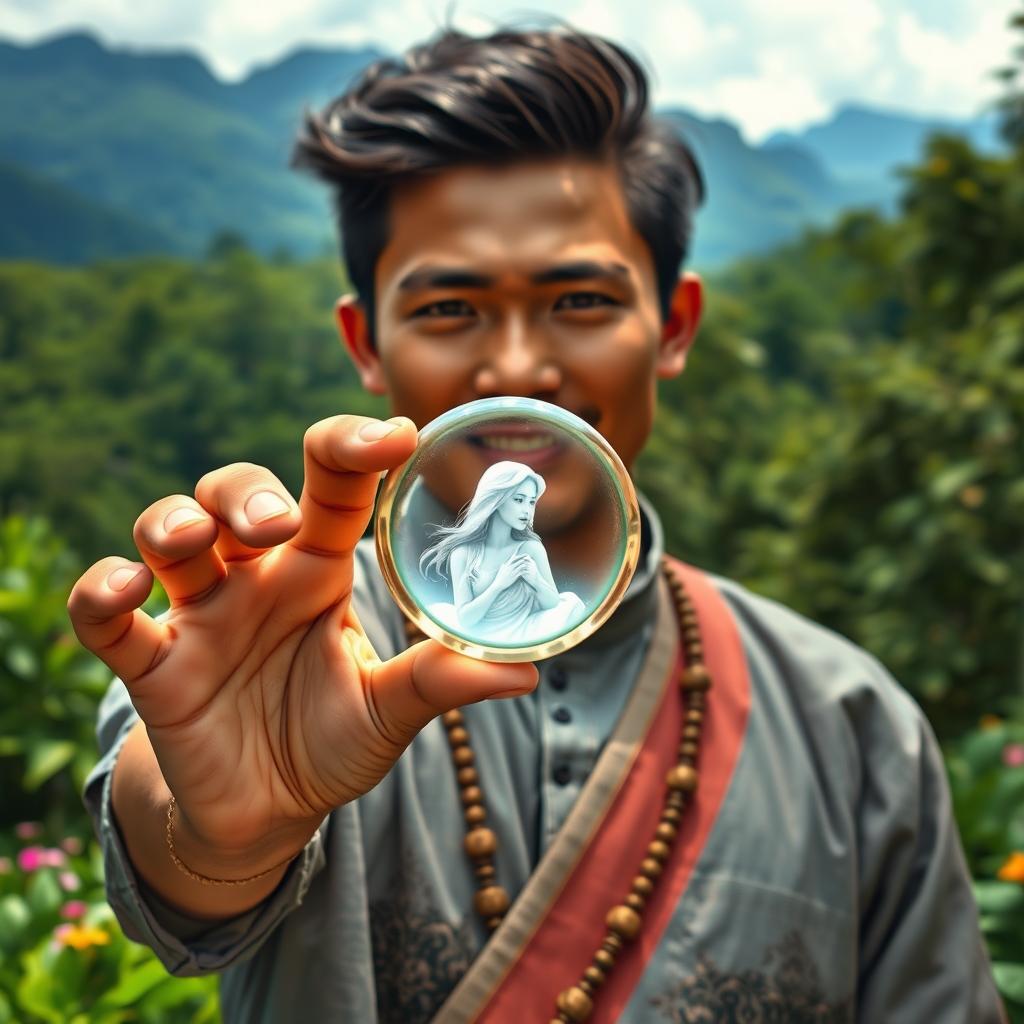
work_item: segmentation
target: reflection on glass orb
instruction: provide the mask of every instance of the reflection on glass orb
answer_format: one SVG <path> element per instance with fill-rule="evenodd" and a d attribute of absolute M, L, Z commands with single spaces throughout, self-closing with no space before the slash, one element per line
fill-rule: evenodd
<path fill-rule="evenodd" d="M 416 453 L 402 466 L 388 474 L 378 498 L 375 541 L 383 573 L 400 607 L 424 632 L 460 652 L 491 660 L 512 661 L 538 660 L 575 645 L 602 625 L 620 601 L 636 567 L 639 550 L 639 513 L 630 477 L 608 442 L 587 423 L 555 405 L 524 398 L 496 398 L 473 402 L 449 411 L 422 429 Z"/>

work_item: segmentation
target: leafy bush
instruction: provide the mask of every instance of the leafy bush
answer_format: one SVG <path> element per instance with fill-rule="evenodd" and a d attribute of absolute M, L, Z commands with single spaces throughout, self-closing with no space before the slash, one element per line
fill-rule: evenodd
<path fill-rule="evenodd" d="M 979 727 L 948 747 L 946 755 L 954 807 L 968 863 L 974 877 L 982 930 L 992 958 L 994 975 L 1014 1021 L 1024 1021 L 1024 705 L 1018 705 L 1015 716 L 1005 721 L 995 716 L 985 716 Z"/>
<path fill-rule="evenodd" d="M 126 940 L 105 900 L 101 871 L 102 861 L 98 844 L 71 833 L 56 843 L 40 822 L 24 821 L 0 840 L 0 957 L 0 1024 L 16 1021 L 20 1024 L 115 1024 L 132 1021 L 166 1024 L 216 1024 L 220 1019 L 216 978 L 179 979 L 170 975 L 147 947 Z"/>

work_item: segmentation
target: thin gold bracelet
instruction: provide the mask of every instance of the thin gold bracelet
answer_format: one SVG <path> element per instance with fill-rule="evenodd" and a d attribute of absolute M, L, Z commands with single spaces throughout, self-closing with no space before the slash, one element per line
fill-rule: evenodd
<path fill-rule="evenodd" d="M 194 880 L 209 885 L 226 885 L 230 886 L 247 884 L 264 876 L 291 862 L 297 854 L 255 875 L 241 879 L 219 879 L 199 874 L 183 863 L 174 850 L 172 832 L 173 812 L 177 801 L 172 793 L 167 810 L 166 833 L 167 845 L 172 859 L 177 867 L 188 876 Z"/>

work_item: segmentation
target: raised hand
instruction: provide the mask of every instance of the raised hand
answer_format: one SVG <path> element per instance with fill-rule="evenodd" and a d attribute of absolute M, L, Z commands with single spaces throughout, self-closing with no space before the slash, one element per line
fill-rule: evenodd
<path fill-rule="evenodd" d="M 519 556 L 522 561 L 520 572 L 521 577 L 532 587 L 536 590 L 540 586 L 541 582 L 540 572 L 538 567 L 532 556 L 526 554 Z"/>
<path fill-rule="evenodd" d="M 494 585 L 498 591 L 506 589 L 517 580 L 523 577 L 526 570 L 524 559 L 529 560 L 527 556 L 517 555 L 509 558 L 499 566 L 494 578 Z"/>
<path fill-rule="evenodd" d="M 402 417 L 385 423 L 342 414 L 313 424 L 304 437 L 305 484 L 298 504 L 269 469 L 243 462 L 212 471 L 199 481 L 194 496 L 172 495 L 158 500 L 138 517 L 133 535 L 144 566 L 111 556 L 94 563 L 74 585 L 67 606 L 78 639 L 124 681 L 181 816 L 180 829 L 193 851 L 209 851 L 209 864 L 239 851 L 256 851 L 267 865 L 314 828 L 330 810 L 367 792 L 385 775 L 420 728 L 443 711 L 489 697 L 521 695 L 536 686 L 537 672 L 530 664 L 491 664 L 460 656 L 428 640 L 383 663 L 374 653 L 352 609 L 353 551 L 368 522 L 381 472 L 402 463 L 416 448 L 416 425 Z M 171 598 L 169 614 L 159 623 L 140 609 L 156 575 Z"/>

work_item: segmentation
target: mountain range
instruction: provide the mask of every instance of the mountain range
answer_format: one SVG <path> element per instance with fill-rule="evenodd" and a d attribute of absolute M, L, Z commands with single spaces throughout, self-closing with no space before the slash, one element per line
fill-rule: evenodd
<path fill-rule="evenodd" d="M 113 50 L 89 32 L 75 31 L 29 45 L 0 41 L 0 259 L 30 259 L 64 264 L 152 251 L 198 257 L 224 231 L 239 235 L 263 254 L 286 253 L 300 258 L 337 247 L 327 189 L 288 167 L 288 156 L 304 107 L 320 108 L 372 60 L 387 55 L 375 49 L 300 48 L 232 83 L 218 79 L 195 52 Z M 746 141 L 734 123 L 678 109 L 657 110 L 690 139 L 708 183 L 708 199 L 697 217 L 692 264 L 707 269 L 790 239 L 806 226 L 826 223 L 844 208 L 869 205 L 891 212 L 899 195 L 898 167 L 916 160 L 929 133 L 938 130 L 967 135 L 980 149 L 998 149 L 993 116 L 964 120 L 934 119 L 846 104 L 824 122 L 797 133 L 778 133 L 757 146 Z"/>

